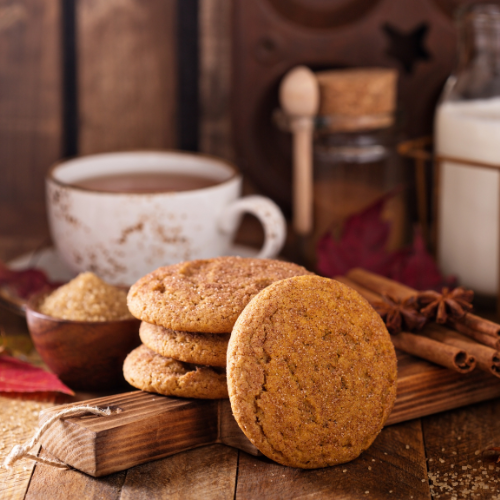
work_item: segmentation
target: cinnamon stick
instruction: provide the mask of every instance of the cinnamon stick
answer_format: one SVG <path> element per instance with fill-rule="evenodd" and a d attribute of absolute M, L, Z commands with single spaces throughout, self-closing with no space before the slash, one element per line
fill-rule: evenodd
<path fill-rule="evenodd" d="M 416 295 L 417 291 L 413 289 L 388 278 L 376 274 L 361 268 L 354 268 L 348 272 L 346 276 L 353 281 L 373 292 L 380 294 L 386 294 L 399 300 L 404 300 L 412 296 Z"/>
<path fill-rule="evenodd" d="M 465 350 L 434 340 L 431 338 L 407 332 L 402 332 L 398 334 L 391 336 L 391 340 L 396 348 L 411 355 L 417 356 L 460 373 L 464 374 L 473 370 L 476 365 L 476 359 Z"/>
<path fill-rule="evenodd" d="M 467 313 L 464 317 L 457 321 L 470 328 L 491 336 L 495 337 L 500 340 L 500 325 L 493 322 L 470 313 Z"/>
<path fill-rule="evenodd" d="M 402 332 L 396 335 L 392 335 L 391 339 L 395 347 L 400 350 L 409 354 L 423 358 L 434 363 L 464 374 L 473 370 L 476 365 L 475 359 L 467 351 L 454 346 L 442 343 L 427 337 L 414 334 L 407 332 Z M 361 295 L 371 304 L 381 300 L 381 296 L 373 292 L 344 276 L 334 278 L 355 290 Z"/>
<path fill-rule="evenodd" d="M 334 279 L 348 286 L 358 292 L 362 296 L 371 304 L 381 300 L 381 296 L 377 293 L 358 283 L 346 276 L 335 276 Z"/>
<path fill-rule="evenodd" d="M 355 268 L 347 273 L 347 277 L 359 284 L 376 293 L 382 294 L 384 293 L 398 299 L 403 300 L 419 292 L 407 286 L 390 279 L 360 268 Z M 499 344 L 494 343 L 482 334 L 495 338 L 496 340 L 500 340 L 500 325 L 491 321 L 472 314 L 468 313 L 462 318 L 454 320 L 452 326 L 458 330 L 463 334 L 475 340 L 493 348 L 498 349 Z M 464 326 L 458 326 L 459 324 Z"/>
<path fill-rule="evenodd" d="M 490 347 L 500 352 L 500 339 L 482 332 L 474 329 L 458 320 L 448 320 L 447 324 L 460 333 L 475 340 L 480 343 Z"/>
<path fill-rule="evenodd" d="M 427 325 L 420 333 L 420 334 L 437 341 L 445 344 L 454 346 L 467 352 L 475 358 L 477 363 L 478 368 L 494 375 L 500 378 L 500 353 L 490 347 L 480 344 L 469 338 L 448 328 L 432 323 Z"/>

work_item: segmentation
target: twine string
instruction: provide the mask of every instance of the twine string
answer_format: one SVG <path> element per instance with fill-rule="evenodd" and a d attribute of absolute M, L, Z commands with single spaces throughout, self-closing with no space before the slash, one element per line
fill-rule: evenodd
<path fill-rule="evenodd" d="M 76 406 L 59 411 L 46 420 L 38 429 L 30 441 L 22 445 L 15 445 L 4 461 L 3 466 L 8 469 L 12 467 L 14 463 L 23 458 L 27 458 L 51 466 L 65 469 L 69 469 L 68 465 L 61 461 L 56 461 L 45 459 L 29 453 L 30 449 L 37 444 L 39 440 L 46 430 L 55 422 L 62 419 L 76 416 L 80 416 L 89 413 L 101 416 L 108 416 L 113 414 L 112 408 L 103 408 L 87 406 Z"/>

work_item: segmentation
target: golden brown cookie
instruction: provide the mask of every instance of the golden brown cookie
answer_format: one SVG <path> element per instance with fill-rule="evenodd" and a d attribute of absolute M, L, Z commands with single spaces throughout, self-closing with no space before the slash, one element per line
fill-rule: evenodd
<path fill-rule="evenodd" d="M 158 354 L 188 363 L 211 366 L 222 367 L 226 367 L 226 358 L 227 350 L 230 334 L 219 334 L 197 333 L 182 332 L 142 322 L 139 331 L 142 342 L 149 348 Z"/>
<path fill-rule="evenodd" d="M 206 399 L 215 399 L 228 398 L 226 376 L 225 372 L 211 368 L 192 365 L 159 355 L 142 344 L 130 353 L 125 360 L 123 370 L 125 379 L 133 386 L 144 391 L 153 392 L 169 396 Z"/>
<path fill-rule="evenodd" d="M 301 276 L 274 283 L 254 297 L 241 314 L 234 327 L 229 344 L 227 369 L 229 394 L 233 413 L 240 427 L 253 444 L 268 457 L 284 465 L 303 468 L 319 468 L 353 460 L 371 444 L 384 425 L 395 401 L 397 372 L 395 351 L 385 326 L 380 317 L 357 292 L 336 281 L 316 276 Z"/>
<path fill-rule="evenodd" d="M 142 278 L 131 287 L 128 296 L 128 307 L 134 316 L 149 323 L 180 331 L 207 333 L 230 333 L 237 318 L 248 302 L 261 290 L 276 281 L 298 275 L 313 274 L 295 264 L 275 260 L 232 257 L 220 257 L 215 259 L 189 261 L 170 266 L 160 268 Z"/>

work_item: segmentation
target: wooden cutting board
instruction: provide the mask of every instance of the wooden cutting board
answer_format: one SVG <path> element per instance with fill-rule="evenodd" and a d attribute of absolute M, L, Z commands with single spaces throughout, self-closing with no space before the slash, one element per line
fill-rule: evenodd
<path fill-rule="evenodd" d="M 196 447 L 217 443 L 222 443 L 242 450 L 253 455 L 260 455 L 259 450 L 248 440 L 234 420 L 228 400 L 200 400 L 172 398 L 138 391 L 90 400 L 84 403 L 92 406 L 107 407 L 121 411 L 108 417 L 88 416 L 69 418 L 55 422 L 40 439 L 44 449 L 67 464 L 92 476 L 99 477 Z M 500 379 L 477 370 L 467 375 L 462 375 L 403 353 L 398 353 L 398 386 L 396 403 L 386 426 L 494 398 L 500 396 Z M 84 404 L 80 403 L 50 408 L 40 413 L 40 423 L 44 422 L 55 413 L 65 408 Z"/>

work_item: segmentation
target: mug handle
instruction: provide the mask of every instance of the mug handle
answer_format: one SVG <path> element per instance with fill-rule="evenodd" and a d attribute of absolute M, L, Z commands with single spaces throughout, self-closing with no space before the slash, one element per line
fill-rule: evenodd
<path fill-rule="evenodd" d="M 219 220 L 219 229 L 225 234 L 234 234 L 243 214 L 249 213 L 257 217 L 263 226 L 264 230 L 265 238 L 264 244 L 256 258 L 273 258 L 277 256 L 285 243 L 286 233 L 286 221 L 279 207 L 271 199 L 258 195 L 253 195 L 238 199 L 228 205 Z"/>

